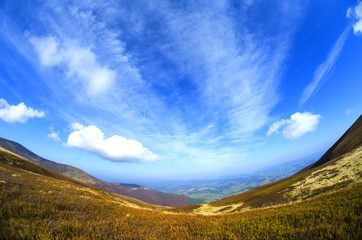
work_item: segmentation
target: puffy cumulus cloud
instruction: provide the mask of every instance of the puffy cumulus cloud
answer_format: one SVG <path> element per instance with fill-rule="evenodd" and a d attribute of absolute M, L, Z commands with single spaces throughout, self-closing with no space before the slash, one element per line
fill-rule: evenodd
<path fill-rule="evenodd" d="M 298 112 L 291 115 L 290 119 L 284 119 L 273 123 L 269 128 L 267 135 L 268 136 L 272 135 L 273 133 L 281 131 L 282 136 L 289 139 L 295 139 L 300 137 L 306 133 L 309 132 L 315 131 L 319 122 L 321 115 L 317 114 L 313 114 L 308 112 L 304 112 L 302 113 Z"/>
<path fill-rule="evenodd" d="M 97 62 L 96 55 L 88 48 L 83 48 L 73 45 L 60 46 L 59 41 L 54 37 L 50 36 L 41 38 L 35 37 L 30 38 L 30 42 L 38 55 L 40 63 L 44 66 L 49 67 L 61 65 L 66 67 L 67 76 L 75 76 L 76 83 L 80 82 L 85 88 L 87 92 L 90 96 L 94 96 L 104 92 L 110 88 L 115 80 L 116 75 L 115 72 L 107 67 L 103 67 Z"/>
<path fill-rule="evenodd" d="M 22 102 L 17 105 L 9 105 L 6 100 L 2 99 L 0 99 L 0 118 L 4 121 L 9 123 L 13 123 L 17 122 L 24 123 L 30 118 L 41 118 L 45 116 L 44 112 L 28 107 Z"/>
<path fill-rule="evenodd" d="M 73 131 L 68 137 L 68 139 L 65 145 L 69 147 L 75 147 L 95 154 L 103 158 L 118 162 L 150 162 L 155 161 L 160 159 L 158 155 L 154 154 L 149 150 L 142 146 L 140 142 L 120 136 L 116 135 L 108 138 L 105 138 L 103 133 L 100 129 L 93 125 L 92 125 L 86 127 L 78 123 L 73 123 L 72 126 Z"/>
<path fill-rule="evenodd" d="M 362 2 L 359 1 L 356 7 L 352 8 L 351 6 L 347 11 L 347 18 L 353 18 L 355 22 L 353 25 L 354 34 L 362 34 Z"/>
<path fill-rule="evenodd" d="M 53 140 L 57 142 L 60 142 L 60 138 L 58 134 L 59 133 L 53 132 L 49 133 L 47 136 L 48 138 Z"/>

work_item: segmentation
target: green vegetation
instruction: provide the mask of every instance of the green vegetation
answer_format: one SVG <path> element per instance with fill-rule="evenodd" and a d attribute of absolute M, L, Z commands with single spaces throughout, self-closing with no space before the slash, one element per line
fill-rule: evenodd
<path fill-rule="evenodd" d="M 20 167 L 25 160 L 20 159 L 2 152 L 0 160 L 0 239 L 7 239 L 286 239 L 362 239 L 361 221 L 362 189 L 362 184 L 358 183 L 353 184 L 335 193 L 299 203 L 274 208 L 253 210 L 242 213 L 223 214 L 212 216 L 205 216 L 183 213 L 179 214 L 173 213 L 167 208 L 156 208 L 141 202 L 131 202 L 126 198 L 74 182 L 37 172 L 36 165 L 31 169 L 25 169 Z M 18 160 L 18 164 L 14 164 L 14 159 Z"/>
<path fill-rule="evenodd" d="M 331 193 L 349 185 L 350 183 L 361 181 L 362 165 L 362 146 L 353 151 L 323 165 L 300 173 L 284 179 L 255 188 L 241 194 L 230 197 L 210 204 L 212 206 L 216 207 L 235 204 L 241 205 L 233 210 L 236 212 L 241 211 L 244 209 L 265 207 L 276 206 L 282 204 L 286 204 L 295 201 L 308 199 L 308 198 L 322 194 Z M 181 208 L 187 211 L 196 211 L 194 206 L 191 208 Z"/>
<path fill-rule="evenodd" d="M 189 197 L 195 199 L 205 200 L 206 203 L 217 201 L 221 199 L 239 194 L 256 187 L 276 181 L 290 176 L 312 162 L 309 158 L 295 162 L 290 162 L 277 165 L 278 166 L 269 167 L 261 171 L 241 177 L 228 179 L 202 180 L 187 181 L 164 186 L 152 186 L 157 190 L 165 192 L 181 194 Z"/>

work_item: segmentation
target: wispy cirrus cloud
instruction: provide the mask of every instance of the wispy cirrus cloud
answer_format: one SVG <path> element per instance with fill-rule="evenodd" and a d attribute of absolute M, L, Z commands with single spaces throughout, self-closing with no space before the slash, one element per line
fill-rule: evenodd
<path fill-rule="evenodd" d="M 207 119 L 214 121 L 225 136 L 233 138 L 241 138 L 246 135 L 250 134 L 265 125 L 268 119 L 268 115 L 279 99 L 277 91 L 282 64 L 285 59 L 293 29 L 289 24 L 298 20 L 298 2 L 292 5 L 283 3 L 275 4 L 280 18 L 267 20 L 271 22 L 276 21 L 280 22 L 280 35 L 273 35 L 268 28 L 257 30 L 247 25 L 249 21 L 261 21 L 254 19 L 249 19 L 241 16 L 248 10 L 252 11 L 259 6 L 250 2 L 241 6 L 238 17 L 228 14 L 230 7 L 227 1 L 214 1 L 205 3 L 198 2 L 186 6 L 187 10 L 175 8 L 171 5 L 164 4 L 162 8 L 156 7 L 165 20 L 166 28 L 174 44 L 165 50 L 171 59 L 180 67 L 180 71 L 189 75 L 193 86 L 197 87 L 197 91 L 201 100 L 200 107 L 206 109 Z M 270 33 L 270 38 L 264 37 Z"/>
<path fill-rule="evenodd" d="M 251 142 L 259 140 L 258 132 L 269 120 L 269 114 L 279 101 L 278 87 L 295 29 L 303 12 L 299 1 L 290 2 L 286 1 L 272 2 L 273 10 L 264 7 L 263 2 L 247 1 L 234 6 L 227 1 L 199 1 L 178 3 L 171 1 L 132 1 L 126 4 L 115 1 L 83 1 L 77 4 L 45 1 L 30 9 L 33 16 L 41 16 L 25 29 L 28 39 L 38 55 L 33 64 L 40 64 L 51 73 L 43 75 L 42 80 L 57 95 L 56 99 L 45 98 L 66 122 L 83 121 L 87 126 L 95 125 L 112 137 L 114 132 L 129 139 L 138 139 L 144 146 L 166 159 L 168 163 L 188 161 L 206 166 L 208 162 L 218 163 L 220 159 L 231 162 L 244 156 L 240 151 Z M 82 99 L 84 90 L 89 95 L 97 97 Z M 64 78 L 69 80 L 70 86 L 64 84 Z M 92 152 L 100 155 L 98 150 Z M 96 79 L 97 75 L 105 76 Z"/>
<path fill-rule="evenodd" d="M 48 138 L 53 140 L 57 142 L 60 142 L 61 140 L 58 133 L 54 132 L 52 132 L 47 135 Z"/>
<path fill-rule="evenodd" d="M 275 3 L 279 18 L 269 19 L 258 19 L 257 21 L 280 22 L 278 31 L 267 29 L 255 29 L 247 24 L 255 20 L 241 17 L 247 10 L 259 8 L 258 4 L 249 3 L 242 6 L 238 15 L 228 14 L 229 5 L 226 1 L 198 2 L 186 4 L 180 8 L 172 3 L 165 1 L 162 5 L 155 3 L 142 3 L 142 8 L 136 5 L 130 10 L 137 18 L 129 18 L 133 24 L 121 17 L 115 17 L 133 41 L 142 41 L 146 32 L 149 40 L 144 48 L 125 50 L 126 43 L 132 45 L 118 28 L 107 28 L 106 34 L 117 35 L 116 42 L 122 56 L 128 56 L 128 61 L 133 63 L 132 68 L 139 68 L 139 75 L 132 78 L 123 77 L 124 69 L 119 67 L 113 68 L 117 75 L 114 87 L 117 91 L 117 95 L 113 95 L 110 101 L 102 98 L 101 107 L 110 111 L 112 115 L 124 120 L 124 124 L 130 125 L 135 137 L 145 133 L 161 135 L 155 143 L 154 138 L 142 137 L 147 145 L 159 150 L 162 155 L 185 156 L 189 159 L 198 159 L 209 155 L 210 147 L 199 143 L 219 139 L 211 143 L 217 150 L 213 159 L 217 160 L 217 156 L 238 155 L 224 145 L 234 141 L 251 141 L 256 131 L 265 125 L 269 119 L 269 113 L 279 100 L 277 89 L 283 64 L 288 52 L 291 37 L 298 18 L 298 4 Z M 99 26 L 100 22 L 92 22 L 94 18 L 89 12 L 77 7 L 78 14 L 83 14 L 88 18 L 89 30 L 95 29 L 94 34 L 100 34 L 94 26 Z M 162 135 L 181 135 L 184 137 L 172 139 L 172 149 L 168 139 L 163 139 Z M 170 71 L 163 66 L 171 62 L 174 66 L 171 77 L 167 77 Z M 147 25 L 148 14 L 153 14 L 154 27 Z M 97 17 L 106 25 L 115 19 Z M 157 75 L 150 75 L 158 61 L 162 61 L 157 67 Z M 103 49 L 106 45 L 100 45 L 95 38 L 92 44 Z M 100 55 L 99 59 L 103 59 L 103 51 L 97 51 Z M 211 123 L 215 124 L 213 128 L 206 128 Z M 124 6 L 120 6 L 119 11 L 124 12 Z M 109 67 L 117 64 L 109 61 Z M 165 26 L 164 31 L 156 26 Z M 109 8 L 106 3 L 103 8 Z M 181 77 L 175 77 L 179 72 Z M 106 48 L 112 55 L 111 49 Z"/>
<path fill-rule="evenodd" d="M 351 7 L 347 9 L 346 17 L 352 19 L 352 20 L 345 28 L 331 49 L 327 57 L 323 63 L 319 65 L 314 74 L 313 81 L 308 84 L 303 91 L 300 100 L 300 105 L 302 105 L 311 97 L 315 94 L 318 90 L 327 80 L 342 50 L 349 33 L 352 27 L 355 35 L 359 35 L 362 34 L 362 2 L 358 1 L 358 3 L 355 7 Z"/>
<path fill-rule="evenodd" d="M 34 37 L 30 38 L 30 41 L 37 53 L 40 61 L 43 66 L 50 67 L 61 65 L 65 66 L 68 77 L 73 77 L 77 81 L 74 83 L 75 87 L 79 83 L 86 89 L 86 93 L 92 96 L 101 94 L 108 90 L 113 84 L 115 80 L 115 72 L 107 67 L 100 65 L 97 61 L 95 54 L 88 48 L 78 47 L 74 45 L 66 46 L 60 46 L 59 40 L 54 37 L 50 36 L 48 37 Z"/>
<path fill-rule="evenodd" d="M 10 123 L 14 123 L 18 122 L 22 123 L 26 123 L 28 119 L 33 118 L 41 118 L 45 116 L 45 112 L 37 110 L 27 106 L 22 102 L 17 105 L 11 105 L 4 99 L 0 99 L 0 119 L 1 119 L 6 122 Z"/>
<path fill-rule="evenodd" d="M 351 24 L 348 24 L 343 31 L 329 52 L 327 57 L 324 62 L 319 65 L 314 73 L 313 79 L 304 89 L 302 93 L 299 102 L 302 106 L 312 95 L 316 93 L 321 86 L 327 81 L 329 75 L 332 71 L 334 66 L 338 59 L 347 38 L 351 28 Z"/>

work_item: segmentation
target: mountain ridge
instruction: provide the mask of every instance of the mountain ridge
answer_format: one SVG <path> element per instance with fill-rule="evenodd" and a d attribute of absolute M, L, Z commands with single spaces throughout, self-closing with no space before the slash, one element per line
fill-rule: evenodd
<path fill-rule="evenodd" d="M 299 173 L 315 168 L 328 162 L 335 158 L 336 158 L 348 152 L 349 152 L 362 144 L 362 115 L 359 116 L 359 117 L 349 128 L 327 151 L 317 162 L 313 163 L 305 168 L 298 172 Z"/>
<path fill-rule="evenodd" d="M 201 200 L 194 199 L 181 195 L 161 192 L 140 186 L 135 184 L 117 183 L 112 183 L 104 181 L 94 177 L 82 170 L 72 166 L 54 162 L 43 158 L 34 153 L 20 144 L 16 142 L 0 137 L 0 146 L 46 168 L 62 174 L 69 177 L 109 192 L 116 193 L 138 199 L 151 204 L 174 207 L 180 207 L 200 203 L 203 201 Z"/>
<path fill-rule="evenodd" d="M 172 212 L 173 208 L 154 206 L 128 197 L 110 193 L 76 181 L 53 171 L 49 170 L 6 150 L 0 152 L 0 239 L 152 239 L 292 239 L 361 239 L 361 214 L 362 182 L 357 182 L 333 192 L 289 204 L 253 209 L 236 209 L 244 203 L 231 205 L 222 204 L 218 208 L 217 216 L 204 214 L 204 212 Z M 216 210 L 217 206 L 204 205 L 203 210 L 211 211 L 206 207 Z"/>
<path fill-rule="evenodd" d="M 0 239 L 202 239 L 361 239 L 362 171 L 362 144 L 357 146 L 321 165 L 284 179 L 258 187 L 241 194 L 212 203 L 179 208 L 156 206 L 125 196 L 108 192 L 70 178 L 45 168 L 10 151 L 0 147 Z M 287 197 L 290 201 L 283 201 L 283 197 Z"/>
<path fill-rule="evenodd" d="M 241 212 L 247 210 L 264 207 L 272 207 L 293 202 L 307 199 L 319 195 L 336 191 L 356 182 L 362 181 L 362 116 L 360 116 L 352 125 L 337 141 L 319 160 L 293 175 L 289 177 L 257 187 L 237 195 L 232 196 L 218 201 L 207 204 L 178 208 L 174 210 L 177 212 L 184 212 L 208 214 L 216 214 L 232 212 Z M 330 155 L 336 152 L 339 154 Z"/>

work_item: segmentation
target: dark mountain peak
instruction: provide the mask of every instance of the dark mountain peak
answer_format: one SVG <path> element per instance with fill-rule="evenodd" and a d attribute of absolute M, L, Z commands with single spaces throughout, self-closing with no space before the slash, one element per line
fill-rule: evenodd
<path fill-rule="evenodd" d="M 362 115 L 359 116 L 359 117 L 353 124 L 337 141 L 318 161 L 310 165 L 299 172 L 300 173 L 307 171 L 307 170 L 315 168 L 320 166 L 340 156 L 353 150 L 362 145 Z"/>

